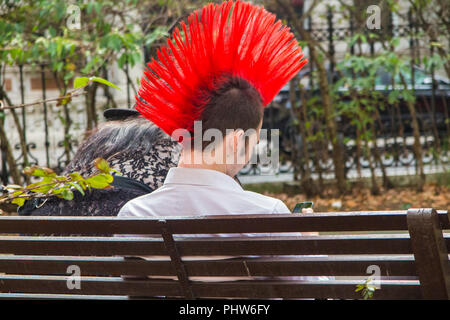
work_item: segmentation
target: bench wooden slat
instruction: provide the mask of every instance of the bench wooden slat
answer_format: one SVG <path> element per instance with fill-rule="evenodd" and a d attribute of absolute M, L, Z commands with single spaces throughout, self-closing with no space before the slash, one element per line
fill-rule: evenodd
<path fill-rule="evenodd" d="M 281 258 L 277 257 L 271 259 L 265 258 L 255 260 L 249 259 L 235 259 L 228 261 L 215 261 L 207 262 L 203 261 L 185 262 L 189 275 L 194 276 L 228 276 L 232 275 L 239 276 L 321 276 L 325 275 L 330 276 L 368 276 L 366 272 L 368 266 L 373 265 L 379 265 L 382 275 L 399 276 L 415 276 L 414 262 L 412 257 L 384 257 L 380 259 L 356 256 L 352 256 L 351 260 L 338 256 L 336 257 Z"/>
<path fill-rule="evenodd" d="M 173 234 L 229 233 L 274 232 L 303 232 L 312 231 L 325 232 L 378 231 L 407 230 L 406 211 L 395 211 L 385 212 L 375 212 L 319 213 L 295 215 L 295 214 L 206 216 L 190 218 L 186 217 L 172 217 L 166 221 Z M 89 235 L 104 234 L 160 234 L 161 230 L 157 219 L 139 218 L 93 217 L 22 217 L 9 216 L 0 218 L 0 234 L 4 233 L 11 234 L 17 233 L 56 234 L 66 235 L 71 234 Z M 439 221 L 444 229 L 450 229 L 450 225 L 447 211 L 438 211 Z"/>
<path fill-rule="evenodd" d="M 233 240 L 233 238 L 217 238 L 201 240 L 200 239 L 178 240 L 177 245 L 182 256 L 201 255 L 337 255 L 360 254 L 412 254 L 409 236 L 406 234 L 379 234 L 375 235 L 348 235 L 307 237 L 253 238 L 242 238 L 238 240 Z"/>
<path fill-rule="evenodd" d="M 162 239 L 126 238 L 109 238 L 103 237 L 99 238 L 89 237 L 38 237 L 6 236 L 0 238 L 0 253 L 9 254 L 25 255 L 29 254 L 34 255 L 94 255 L 102 256 L 125 255 L 147 255 L 151 254 L 158 255 L 167 255 L 165 247 Z"/>
<path fill-rule="evenodd" d="M 306 257 L 241 258 L 221 260 L 214 260 L 184 261 L 187 272 L 190 276 L 305 276 L 319 276 L 323 275 L 336 276 L 368 276 L 366 272 L 368 266 L 373 265 L 379 266 L 383 276 L 416 276 L 414 258 L 411 254 L 407 256 L 377 256 L 373 257 L 363 256 Z M 122 275 L 147 276 L 176 276 L 175 271 L 170 261 L 166 260 L 153 261 L 137 260 L 127 260 L 119 257 L 115 258 L 94 259 L 87 257 L 78 258 L 30 256 L 0 256 L 0 273 L 20 275 L 67 275 L 66 271 L 69 265 L 77 265 L 82 272 L 82 276 L 101 275 L 107 275 L 118 276 Z"/>
<path fill-rule="evenodd" d="M 181 256 L 214 255 L 238 256 L 245 255 L 313 255 L 378 254 L 412 254 L 410 239 L 408 234 L 378 234 L 374 235 L 350 235 L 306 237 L 281 237 L 201 238 L 177 239 L 176 244 Z M 142 255 L 168 255 L 163 242 L 159 239 L 148 240 L 144 238 L 116 238 L 68 237 L 7 237 L 0 237 L 0 253 L 24 255 L 96 255 L 100 256 L 121 255 Z M 446 240 L 450 241 L 448 235 Z"/>
<path fill-rule="evenodd" d="M 100 259 L 97 257 L 70 257 L 62 256 L 58 257 L 36 256 L 4 256 L 0 255 L 0 273 L 20 275 L 67 275 L 67 268 L 72 265 L 78 266 L 82 272 L 82 276 L 91 276 L 95 275 L 102 276 L 115 276 L 128 275 L 145 276 L 149 275 L 158 276 L 174 276 L 176 275 L 170 260 L 148 261 L 140 259 L 125 259 L 121 257 L 104 257 Z"/>
<path fill-rule="evenodd" d="M 253 280 L 239 281 L 217 282 L 212 283 L 196 281 L 190 284 L 196 298 L 277 298 L 281 297 L 288 298 L 333 298 L 356 299 L 361 298 L 360 294 L 355 292 L 356 286 L 363 281 L 355 280 L 308 281 Z M 80 289 L 69 289 L 67 285 L 68 277 L 29 276 L 25 278 L 16 276 L 0 275 L 0 281 L 4 291 L 12 293 L 41 293 L 43 292 L 54 294 L 100 295 L 157 296 L 182 297 L 181 288 L 177 280 L 126 280 L 119 278 L 82 277 Z M 419 281 L 386 281 L 380 280 L 381 289 L 375 292 L 374 299 L 418 299 L 422 298 Z"/>
<path fill-rule="evenodd" d="M 126 280 L 121 278 L 105 277 L 81 277 L 80 282 L 80 289 L 69 289 L 68 284 L 74 281 L 68 276 L 44 276 L 0 275 L 1 291 L 5 293 L 35 293 L 66 294 L 89 295 L 100 295 L 139 296 L 143 295 L 150 296 L 177 296 L 182 297 L 183 295 L 181 288 L 177 280 Z"/>
<path fill-rule="evenodd" d="M 101 295 L 77 295 L 55 294 L 18 294 L 0 293 L 0 300 L 60 300 L 69 300 L 67 299 L 74 300 L 130 300 L 129 296 L 123 296 Z"/>
<path fill-rule="evenodd" d="M 246 297 L 255 299 L 262 298 L 272 298 L 283 297 L 287 299 L 298 298 L 315 298 L 324 299 L 328 298 L 345 299 L 361 299 L 361 294 L 355 291 L 357 284 L 361 284 L 361 281 L 355 281 L 347 280 L 345 281 L 309 282 L 293 282 L 259 281 L 252 282 L 248 281 L 243 281 L 232 284 L 228 282 L 218 283 L 194 283 L 192 287 L 197 296 L 202 297 L 220 298 L 233 297 L 242 298 Z M 375 291 L 373 299 L 421 299 L 422 297 L 420 290 L 419 281 L 380 281 L 381 289 Z"/>

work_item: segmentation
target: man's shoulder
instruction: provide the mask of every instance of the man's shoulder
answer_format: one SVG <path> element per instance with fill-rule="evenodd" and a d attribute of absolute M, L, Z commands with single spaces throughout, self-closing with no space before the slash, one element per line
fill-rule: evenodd
<path fill-rule="evenodd" d="M 118 217 L 135 216 L 147 215 L 146 210 L 147 212 L 149 207 L 143 204 L 148 203 L 150 197 L 151 197 L 152 193 L 149 194 L 147 194 L 134 198 L 129 201 L 121 208 L 119 212 Z"/>

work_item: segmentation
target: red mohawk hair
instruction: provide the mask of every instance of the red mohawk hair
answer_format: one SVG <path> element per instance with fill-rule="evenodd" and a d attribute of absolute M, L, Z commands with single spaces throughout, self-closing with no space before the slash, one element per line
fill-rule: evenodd
<path fill-rule="evenodd" d="M 136 102 L 136 109 L 144 116 L 170 135 L 177 129 L 192 130 L 194 121 L 199 120 L 203 109 L 208 102 L 207 92 L 215 90 L 221 83 L 220 79 L 227 75 L 240 77 L 248 81 L 259 93 L 264 105 L 269 104 L 287 82 L 292 79 L 307 62 L 303 57 L 302 51 L 289 28 L 283 25 L 280 20 L 276 21 L 276 16 L 263 8 L 255 5 L 238 1 L 228 1 L 221 4 L 209 4 L 189 16 L 187 25 L 183 22 L 175 30 L 165 46 L 161 47 L 157 53 L 157 59 L 152 59 L 144 73 Z"/>

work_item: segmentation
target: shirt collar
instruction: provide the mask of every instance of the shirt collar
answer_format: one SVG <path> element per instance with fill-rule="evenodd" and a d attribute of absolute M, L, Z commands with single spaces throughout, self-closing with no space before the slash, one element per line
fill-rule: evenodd
<path fill-rule="evenodd" d="M 174 167 L 169 169 L 168 173 L 164 182 L 164 185 L 173 184 L 193 185 L 200 186 L 210 186 L 233 189 L 243 191 L 242 187 L 231 177 L 221 172 L 214 170 L 207 169 L 189 168 Z"/>

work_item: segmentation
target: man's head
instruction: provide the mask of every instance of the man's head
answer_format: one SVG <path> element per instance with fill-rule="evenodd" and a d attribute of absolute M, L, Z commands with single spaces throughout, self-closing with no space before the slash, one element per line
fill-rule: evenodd
<path fill-rule="evenodd" d="M 200 119 L 194 126 L 194 130 L 191 134 L 192 140 L 184 144 L 184 165 L 188 161 L 194 165 L 212 165 L 218 167 L 227 174 L 234 176 L 250 159 L 254 147 L 258 142 L 263 119 L 264 109 L 260 94 L 248 81 L 236 76 L 222 76 L 216 83 L 215 89 L 202 90 L 200 95 L 208 95 L 208 101 L 202 111 Z M 199 96 L 200 100 L 207 97 Z"/>
<path fill-rule="evenodd" d="M 264 112 L 264 106 L 259 93 L 248 81 L 236 76 L 224 76 L 219 82 L 216 89 L 208 92 L 209 100 L 203 109 L 201 116 L 203 134 L 209 129 L 218 129 L 225 137 L 227 129 L 240 129 L 244 131 L 251 129 L 255 130 L 259 128 L 263 118 Z M 209 144 L 205 141 L 202 146 L 204 148 Z"/>

